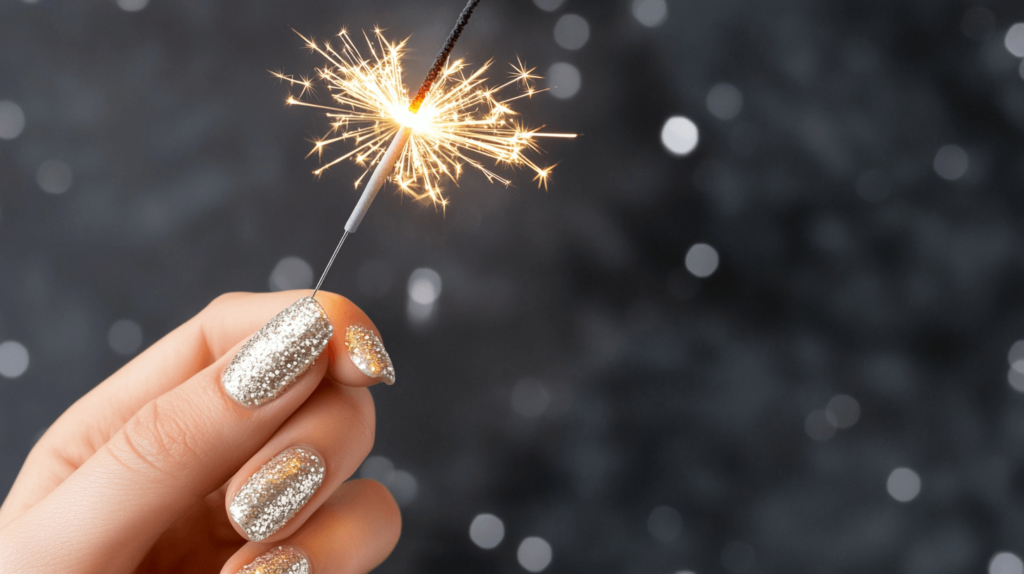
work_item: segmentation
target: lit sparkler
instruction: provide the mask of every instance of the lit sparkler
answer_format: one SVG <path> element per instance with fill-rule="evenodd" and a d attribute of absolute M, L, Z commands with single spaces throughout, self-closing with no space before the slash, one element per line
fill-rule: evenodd
<path fill-rule="evenodd" d="M 345 226 L 345 231 L 313 293 L 320 287 L 348 234 L 354 233 L 383 183 L 390 178 L 406 196 L 447 206 L 441 187 L 446 180 L 454 184 L 466 169 L 476 169 L 490 181 L 509 185 L 511 181 L 488 168 L 489 163 L 530 169 L 539 187 L 546 187 L 552 166 L 542 167 L 527 155 L 539 151 L 538 138 L 575 138 L 575 134 L 548 133 L 525 127 L 508 104 L 518 99 L 527 98 L 539 92 L 533 82 L 540 78 L 519 61 L 508 81 L 496 87 L 487 87 L 484 73 L 491 67 L 491 61 L 472 72 L 463 60 L 449 61 L 450 53 L 479 0 L 469 1 L 417 93 L 410 102 L 403 78 L 401 61 L 406 42 L 389 42 L 379 29 L 364 35 L 368 57 L 364 57 L 351 35 L 344 29 L 337 36 L 336 44 L 305 39 L 308 48 L 326 58 L 326 65 L 316 70 L 316 79 L 274 74 L 301 90 L 299 97 L 289 97 L 286 103 L 325 110 L 331 126 L 329 133 L 314 144 L 313 152 L 321 156 L 334 144 L 350 144 L 352 148 L 314 171 L 316 175 L 346 159 L 366 168 L 355 182 L 357 188 L 366 180 L 364 191 Z M 333 101 L 330 106 L 303 99 L 321 85 L 327 88 Z M 513 95 L 504 95 L 509 89 L 519 87 Z"/>

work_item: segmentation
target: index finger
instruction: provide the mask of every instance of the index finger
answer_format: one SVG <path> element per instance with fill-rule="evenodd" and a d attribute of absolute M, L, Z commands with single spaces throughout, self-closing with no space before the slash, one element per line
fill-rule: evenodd
<path fill-rule="evenodd" d="M 200 368 L 186 374 L 178 383 L 191 376 L 221 356 L 243 339 L 249 336 L 280 311 L 297 300 L 311 295 L 310 289 L 262 294 L 234 293 L 221 296 L 193 320 L 199 320 L 203 333 L 203 340 L 212 358 Z M 393 366 L 389 374 L 382 371 L 374 376 L 358 367 L 359 363 L 374 362 L 352 356 L 352 348 L 358 335 L 369 336 L 380 345 L 381 357 L 387 357 L 380 342 L 380 333 L 366 314 L 348 299 L 340 295 L 319 290 L 316 299 L 327 313 L 336 330 L 326 351 L 330 361 L 327 376 L 336 382 L 349 386 L 365 387 L 381 382 L 394 383 Z M 236 314 L 245 314 L 245 322 L 235 319 Z M 390 367 L 389 356 L 386 364 Z"/>
<path fill-rule="evenodd" d="M 178 386 L 210 365 L 239 343 L 250 336 L 283 309 L 312 292 L 306 290 L 260 294 L 233 293 L 220 296 L 197 315 L 160 340 L 72 405 L 51 427 L 32 450 L 0 514 L 0 523 L 7 522 L 14 500 L 22 510 L 42 499 L 104 444 L 145 404 Z M 379 334 L 370 319 L 349 300 L 337 294 L 320 291 L 316 298 L 335 327 L 334 334 L 323 353 L 329 358 L 327 378 L 349 386 L 368 386 L 385 379 L 366 375 L 354 362 L 345 339 L 351 327 L 379 342 Z"/>
<path fill-rule="evenodd" d="M 143 405 L 172 389 L 210 365 L 238 343 L 249 337 L 284 308 L 310 294 L 309 290 L 260 294 L 248 293 L 232 293 L 220 296 L 193 318 L 166 336 L 123 367 L 73 405 L 57 422 L 52 430 L 58 432 L 70 427 L 78 434 L 91 425 L 97 434 L 93 442 L 98 445 L 104 443 Z M 363 325 L 379 337 L 371 320 L 355 305 L 341 295 L 320 291 L 316 299 L 326 312 L 336 331 L 324 352 L 329 358 L 328 377 L 339 383 L 352 386 L 368 386 L 380 381 L 364 374 L 353 364 L 343 340 L 350 325 Z M 104 413 L 103 420 L 97 420 L 96 413 Z"/>

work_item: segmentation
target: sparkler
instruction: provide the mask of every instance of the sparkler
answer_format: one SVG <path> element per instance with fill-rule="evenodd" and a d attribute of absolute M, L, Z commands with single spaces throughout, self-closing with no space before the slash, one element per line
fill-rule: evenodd
<path fill-rule="evenodd" d="M 314 171 L 318 175 L 333 165 L 348 159 L 366 168 L 354 184 L 358 188 L 369 174 L 362 194 L 345 225 L 345 230 L 314 290 L 315 297 L 347 237 L 355 232 L 384 182 L 391 179 L 403 193 L 417 200 L 428 200 L 446 207 L 441 185 L 445 179 L 455 183 L 467 167 L 478 170 L 489 180 L 508 185 L 512 182 L 487 168 L 484 158 L 502 165 L 525 167 L 535 172 L 534 182 L 545 189 L 552 167 L 541 167 L 525 155 L 539 150 L 539 137 L 574 138 L 575 134 L 548 133 L 524 127 L 508 103 L 541 92 L 532 83 L 539 78 L 519 62 L 508 82 L 493 88 L 485 84 L 484 72 L 490 68 L 491 61 L 470 73 L 464 60 L 449 62 L 450 53 L 480 0 L 469 0 L 415 96 L 410 100 L 402 79 L 401 57 L 406 42 L 389 42 L 378 28 L 371 36 L 364 34 L 370 58 L 364 59 L 351 35 L 344 29 L 338 35 L 339 47 L 305 38 L 308 48 L 326 58 L 327 64 L 315 72 L 330 92 L 335 105 L 323 105 L 301 99 L 317 88 L 313 80 L 274 73 L 277 77 L 302 89 L 299 97 L 289 97 L 288 104 L 323 109 L 331 122 L 331 131 L 310 151 L 321 156 L 331 144 L 352 143 L 354 148 Z M 514 85 L 522 89 L 515 95 L 502 99 L 501 91 Z"/>

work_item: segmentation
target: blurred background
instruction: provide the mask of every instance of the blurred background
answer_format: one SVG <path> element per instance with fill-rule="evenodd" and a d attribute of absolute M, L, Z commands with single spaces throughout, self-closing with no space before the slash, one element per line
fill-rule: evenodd
<path fill-rule="evenodd" d="M 1008 0 L 762 0 L 483 0 L 455 51 L 475 64 L 524 59 L 552 89 L 518 106 L 530 124 L 583 136 L 546 142 L 542 163 L 560 162 L 546 193 L 520 171 L 508 189 L 470 173 L 452 187 L 446 213 L 384 190 L 324 285 L 351 298 L 375 320 L 397 367 L 397 385 L 373 390 L 378 410 L 377 446 L 359 473 L 386 483 L 403 507 L 404 537 L 379 572 L 602 572 L 627 574 L 944 573 L 1024 574 L 1024 341 L 1024 64 L 1024 3 Z M 464 0 L 284 1 L 196 0 L 2 0 L 0 21 L 0 491 L 7 491 L 34 440 L 76 399 L 222 292 L 309 287 L 329 257 L 355 199 L 356 166 L 341 163 L 317 181 L 309 142 L 324 133 L 325 119 L 311 110 L 283 105 L 290 91 L 267 70 L 304 75 L 320 64 L 291 29 L 317 37 L 381 25 L 392 39 L 411 37 L 406 82 L 418 86 Z"/>

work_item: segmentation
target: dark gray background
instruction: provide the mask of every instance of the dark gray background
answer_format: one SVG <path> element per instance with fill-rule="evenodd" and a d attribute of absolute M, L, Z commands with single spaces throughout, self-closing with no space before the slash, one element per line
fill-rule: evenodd
<path fill-rule="evenodd" d="M 570 0 L 551 13 L 526 0 L 484 0 L 455 52 L 473 62 L 522 58 L 542 73 L 559 61 L 580 69 L 583 88 L 570 100 L 543 94 L 520 106 L 530 123 L 583 134 L 576 142 L 550 142 L 545 161 L 560 161 L 549 192 L 537 191 L 523 172 L 509 190 L 467 175 L 444 214 L 384 191 L 340 257 L 325 287 L 350 297 L 376 321 L 397 367 L 397 385 L 376 389 L 378 437 L 376 467 L 364 472 L 390 481 L 404 501 L 404 536 L 381 572 L 524 572 L 516 556 L 521 539 L 542 536 L 554 550 L 549 572 L 624 573 L 985 573 L 996 551 L 1024 552 L 1024 400 L 1007 382 L 1007 352 L 1024 333 L 1024 142 L 1024 80 L 1003 39 L 1011 24 L 1024 20 L 1024 4 L 1015 1 L 887 0 L 669 0 L 667 22 L 647 29 L 632 16 L 629 1 Z M 359 170 L 346 163 L 316 181 L 306 151 L 325 123 L 313 111 L 282 106 L 287 91 L 266 70 L 305 73 L 319 65 L 289 28 L 319 37 L 381 25 L 393 39 L 412 35 L 407 83 L 417 85 L 463 0 L 291 1 L 157 0 L 131 14 L 112 1 L 0 1 L 0 97 L 24 109 L 25 131 L 0 142 L 0 341 L 18 341 L 31 355 L 26 373 L 0 382 L 0 492 L 8 488 L 35 439 L 65 408 L 125 362 L 135 351 L 131 328 L 111 331 L 116 320 L 134 321 L 148 346 L 225 290 L 264 291 L 278 261 L 299 256 L 318 275 L 357 196 L 350 185 Z M 406 281 L 421 266 L 438 271 L 443 287 L 427 325 L 410 322 Z M 687 158 L 669 155 L 659 139 L 663 123 L 672 115 L 689 116 L 700 128 L 700 144 Z M 558 47 L 552 31 L 562 13 L 580 13 L 590 24 L 590 40 L 577 52 Z M 720 81 L 734 84 L 745 97 L 740 115 L 726 122 L 709 113 L 705 97 Z M 495 550 L 480 550 L 468 537 L 469 524 L 482 511 L 504 520 L 506 537 Z M 722 262 L 711 278 L 697 280 L 684 268 L 685 253 L 697 241 L 714 245 Z M 898 466 L 914 469 L 923 481 L 920 496 L 904 504 L 887 494 L 887 479 Z M 859 421 L 834 433 L 821 410 L 840 393 L 860 403 Z M 41 190 L 40 167 L 53 158 L 71 166 L 73 183 L 62 195 Z M 969 162 L 964 177 L 948 182 L 933 167 L 946 144 L 965 149 Z"/>

